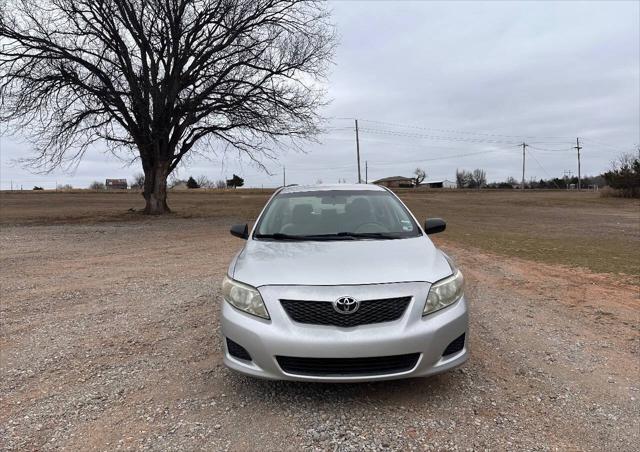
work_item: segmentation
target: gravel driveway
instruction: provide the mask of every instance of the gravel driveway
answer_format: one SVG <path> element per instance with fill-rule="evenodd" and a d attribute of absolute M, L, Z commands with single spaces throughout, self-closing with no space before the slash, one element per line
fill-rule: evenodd
<path fill-rule="evenodd" d="M 567 450 L 637 450 L 640 439 L 639 299 L 637 282 L 566 268 L 501 258 L 440 240 L 440 245 L 457 259 L 467 278 L 467 291 L 471 304 L 471 360 L 462 368 L 433 378 L 366 384 L 330 385 L 256 381 L 232 373 L 221 365 L 221 344 L 218 328 L 219 283 L 230 259 L 241 243 L 226 233 L 226 224 L 196 219 L 151 219 L 140 222 L 2 228 L 1 234 L 1 316 L 0 448 L 7 450 L 291 450 Z"/>

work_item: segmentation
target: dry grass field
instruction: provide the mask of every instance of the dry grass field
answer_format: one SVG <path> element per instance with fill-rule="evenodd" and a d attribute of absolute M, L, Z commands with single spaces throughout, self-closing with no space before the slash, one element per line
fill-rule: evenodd
<path fill-rule="evenodd" d="M 447 240 L 501 254 L 544 262 L 582 267 L 598 272 L 640 275 L 640 252 L 636 252 L 640 241 L 640 204 L 638 200 L 612 198 L 602 198 L 595 192 L 537 191 L 522 193 L 515 191 L 425 191 L 401 190 L 399 194 L 421 221 L 428 216 L 444 218 L 448 223 Z M 65 192 L 36 192 L 0 193 L 0 225 L 23 224 L 92 223 L 107 221 L 152 221 L 129 209 L 139 210 L 145 205 L 139 193 L 131 192 L 96 193 L 87 191 Z M 169 203 L 174 212 L 173 217 L 183 218 L 228 219 L 232 221 L 253 221 L 271 194 L 271 190 L 242 190 L 178 191 L 170 193 Z"/>
<path fill-rule="evenodd" d="M 462 368 L 432 378 L 365 384 L 331 385 L 257 381 L 237 375 L 222 366 L 218 312 L 221 280 L 242 241 L 227 234 L 230 223 L 254 220 L 270 192 L 257 190 L 239 190 L 231 192 L 175 192 L 169 198 L 174 214 L 161 218 L 146 218 L 136 211 L 144 205 L 138 193 L 0 193 L 0 450 L 235 450 L 297 451 L 426 450 L 638 450 L 640 417 L 640 309 L 639 288 L 640 209 L 637 201 L 603 198 L 588 192 L 400 192 L 417 217 L 440 216 L 448 220 L 448 229 L 433 240 L 455 259 L 464 272 L 471 312 L 470 337 L 471 360 Z"/>

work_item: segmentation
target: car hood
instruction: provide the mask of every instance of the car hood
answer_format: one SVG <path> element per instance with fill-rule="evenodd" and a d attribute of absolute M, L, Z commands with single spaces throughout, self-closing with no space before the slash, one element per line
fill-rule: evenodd
<path fill-rule="evenodd" d="M 245 247 L 231 264 L 229 273 L 234 279 L 257 287 L 267 285 L 349 285 L 422 281 L 432 283 L 452 274 L 449 264 L 444 256 L 427 237 L 420 237 L 394 240 L 310 241 L 299 242 L 291 241 L 269 241 L 249 240 Z"/>

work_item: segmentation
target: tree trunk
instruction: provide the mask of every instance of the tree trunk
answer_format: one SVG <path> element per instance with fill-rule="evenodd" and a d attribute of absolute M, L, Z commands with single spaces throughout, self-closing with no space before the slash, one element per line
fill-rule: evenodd
<path fill-rule="evenodd" d="M 146 202 L 144 213 L 151 215 L 161 215 L 170 212 L 167 202 L 167 179 L 169 172 L 169 162 L 165 161 L 155 161 L 148 165 L 144 165 L 145 178 L 143 195 Z"/>

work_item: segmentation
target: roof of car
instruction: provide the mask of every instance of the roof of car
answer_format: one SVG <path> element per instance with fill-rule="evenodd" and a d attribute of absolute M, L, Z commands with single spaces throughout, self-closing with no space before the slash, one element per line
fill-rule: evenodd
<path fill-rule="evenodd" d="M 321 184 L 317 185 L 304 185 L 288 186 L 283 188 L 280 193 L 293 193 L 311 191 L 337 191 L 335 190 L 344 191 L 383 191 L 386 189 L 377 185 L 369 184 Z"/>

